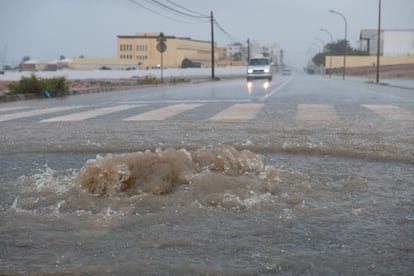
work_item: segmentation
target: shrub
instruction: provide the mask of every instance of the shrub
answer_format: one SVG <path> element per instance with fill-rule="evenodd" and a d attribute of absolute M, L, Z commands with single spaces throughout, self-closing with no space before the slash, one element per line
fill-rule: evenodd
<path fill-rule="evenodd" d="M 40 80 L 43 84 L 43 91 L 41 92 L 44 92 L 44 90 L 48 90 L 51 94 L 53 96 L 64 96 L 68 94 L 69 90 L 65 77 L 55 77 L 57 78 L 45 79 Z"/>
<path fill-rule="evenodd" d="M 160 84 L 161 82 L 162 81 L 156 78 L 157 77 L 150 76 L 146 76 L 144 77 L 146 78 L 137 80 L 137 84 L 139 85 L 154 84 Z"/>
<path fill-rule="evenodd" d="M 40 96 L 44 96 L 45 90 L 48 90 L 52 96 L 63 96 L 68 94 L 69 88 L 66 82 L 65 77 L 59 77 L 47 79 L 42 79 L 38 78 L 33 74 L 29 77 L 22 77 L 21 80 L 15 83 L 11 83 L 8 87 L 11 94 L 28 94 L 32 93 L 36 94 Z"/>
<path fill-rule="evenodd" d="M 11 83 L 8 87 L 10 91 L 11 94 L 26 94 L 33 93 L 38 94 L 42 93 L 42 85 L 39 79 L 33 74 L 29 77 L 22 77 L 20 81 L 13 83 Z"/>

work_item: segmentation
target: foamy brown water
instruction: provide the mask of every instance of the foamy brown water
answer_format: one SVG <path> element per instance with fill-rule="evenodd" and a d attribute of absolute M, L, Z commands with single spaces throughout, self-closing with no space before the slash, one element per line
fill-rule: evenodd
<path fill-rule="evenodd" d="M 77 178 L 77 182 L 90 191 L 101 195 L 122 192 L 133 194 L 147 193 L 160 194 L 167 194 L 173 192 L 176 186 L 187 185 L 203 186 L 205 181 L 211 184 L 210 178 L 214 178 L 218 182 L 223 182 L 226 176 L 248 176 L 254 180 L 262 178 L 262 187 L 267 180 L 267 174 L 264 169 L 263 157 L 246 150 L 240 152 L 229 146 L 221 146 L 216 148 L 204 148 L 194 151 L 188 151 L 184 149 L 178 150 L 171 148 L 164 150 L 149 151 L 124 154 L 110 154 L 104 157 L 99 156 L 95 159 L 89 160 L 81 169 Z"/>
<path fill-rule="evenodd" d="M 225 275 L 256 274 L 355 274 L 385 274 L 392 272 L 408 276 L 414 262 L 413 234 L 413 184 L 412 164 L 312 155 L 260 154 L 223 145 L 190 149 L 178 149 L 170 148 L 138 152 L 102 155 L 87 161 L 84 155 L 55 156 L 66 160 L 70 167 L 57 169 L 53 161 L 48 165 L 37 159 L 31 159 L 30 154 L 16 156 L 20 163 L 39 164 L 39 170 L 32 172 L 26 172 L 18 178 L 5 181 L 0 188 L 0 245 L 0 274 L 100 274 L 147 275 L 170 274 L 188 275 L 201 274 Z"/>

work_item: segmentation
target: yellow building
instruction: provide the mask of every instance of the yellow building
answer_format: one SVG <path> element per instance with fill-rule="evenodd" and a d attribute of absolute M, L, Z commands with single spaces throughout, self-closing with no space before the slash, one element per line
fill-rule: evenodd
<path fill-rule="evenodd" d="M 121 64 L 127 64 L 131 66 L 138 66 L 142 69 L 158 68 L 161 63 L 161 53 L 157 51 L 156 46 L 158 42 L 157 39 L 160 33 L 137 33 L 136 35 L 130 36 L 120 35 L 117 39 L 117 58 Z M 176 68 L 181 67 L 183 59 L 188 59 L 195 63 L 199 63 L 203 67 L 207 67 L 211 65 L 211 43 L 208 41 L 193 40 L 189 38 L 180 38 L 173 36 L 165 36 L 167 49 L 163 54 L 163 64 L 164 68 Z M 215 60 L 219 59 L 215 56 Z"/>

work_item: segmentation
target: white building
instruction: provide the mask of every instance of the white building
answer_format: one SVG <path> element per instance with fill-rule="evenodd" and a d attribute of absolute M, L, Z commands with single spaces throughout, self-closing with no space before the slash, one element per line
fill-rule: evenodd
<path fill-rule="evenodd" d="M 226 56 L 230 58 L 232 58 L 236 55 L 237 55 L 241 54 L 241 57 L 245 57 L 246 53 L 246 47 L 241 43 L 235 42 L 237 43 L 228 44 L 226 48 Z"/>
<path fill-rule="evenodd" d="M 380 56 L 401 56 L 414 55 L 414 29 L 399 29 L 395 30 L 382 30 L 380 36 Z M 377 30 L 370 29 L 368 30 L 362 30 L 360 34 L 360 50 L 364 51 L 368 51 L 369 55 L 377 55 L 378 34 Z"/>

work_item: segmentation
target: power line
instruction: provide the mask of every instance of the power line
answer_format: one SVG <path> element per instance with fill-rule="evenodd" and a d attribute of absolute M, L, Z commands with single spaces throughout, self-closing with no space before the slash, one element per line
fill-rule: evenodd
<path fill-rule="evenodd" d="M 220 25 L 216 19 L 215 18 L 214 22 L 218 29 L 230 39 L 230 41 L 235 42 L 239 42 L 240 40 L 235 39 L 235 37 L 233 36 L 228 32 Z"/>
<path fill-rule="evenodd" d="M 187 8 L 171 0 L 165 0 L 169 5 L 158 0 L 143 0 L 149 5 L 151 5 L 155 8 L 150 8 L 134 0 L 129 0 L 133 3 L 157 15 L 177 22 L 189 24 L 200 24 L 209 22 L 211 20 L 210 16 L 204 14 Z M 216 19 L 214 19 L 214 23 L 217 28 L 232 42 L 236 42 L 240 41 L 228 32 L 220 25 Z M 174 15 L 182 17 L 193 20 L 191 22 L 179 20 L 175 18 L 165 15 L 153 9 L 162 10 Z"/>
<path fill-rule="evenodd" d="M 207 15 L 202 14 L 198 12 L 191 10 L 180 5 L 170 0 L 165 0 L 168 2 L 182 9 L 192 13 L 197 14 L 200 16 L 207 18 L 209 18 L 209 16 Z"/>
<path fill-rule="evenodd" d="M 203 16 L 191 14 L 186 12 L 181 11 L 172 7 L 162 3 L 156 0 L 149 0 L 153 3 L 159 6 L 160 7 L 173 12 L 174 13 L 185 16 L 193 18 L 204 19 L 208 18 L 208 17 L 203 15 Z"/>
<path fill-rule="evenodd" d="M 130 0 L 130 2 L 148 11 L 161 17 L 166 18 L 173 21 L 180 23 L 189 24 L 201 24 L 206 22 L 208 21 L 203 22 L 197 21 L 190 21 L 192 22 L 187 21 L 179 20 L 175 18 L 168 16 L 164 14 L 160 13 L 156 11 L 155 10 L 143 5 L 143 4 L 138 2 L 134 0 Z"/>

